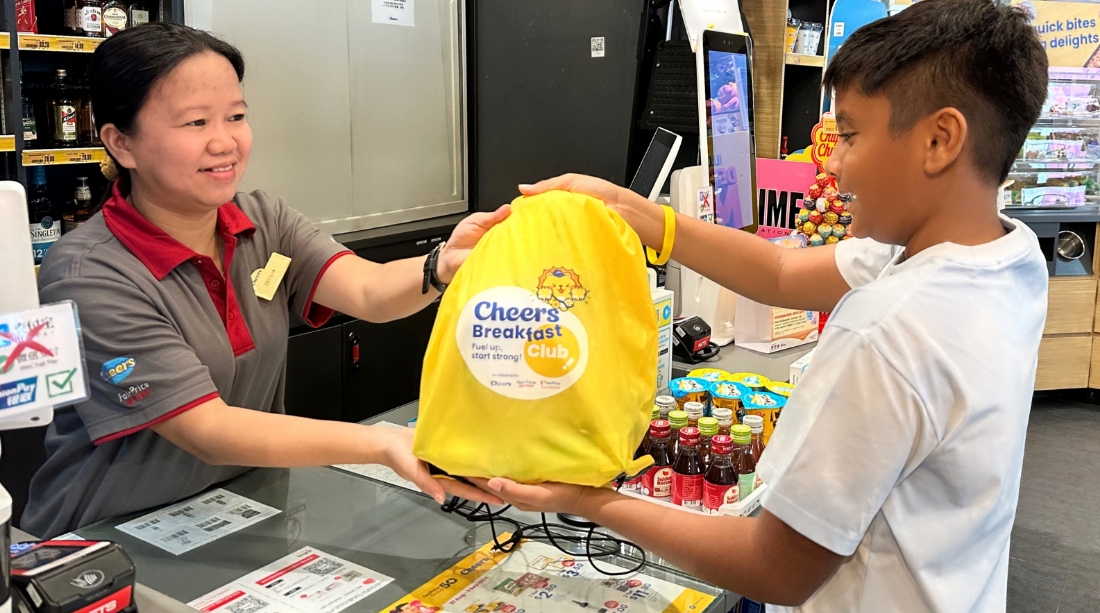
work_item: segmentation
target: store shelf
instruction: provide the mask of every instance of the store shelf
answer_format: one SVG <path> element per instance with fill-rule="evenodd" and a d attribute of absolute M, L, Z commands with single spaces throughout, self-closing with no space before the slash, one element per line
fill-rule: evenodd
<path fill-rule="evenodd" d="M 825 56 L 791 53 L 787 52 L 785 58 L 785 63 L 788 65 L 792 65 L 816 67 L 824 67 L 825 63 Z"/>
<path fill-rule="evenodd" d="M 19 49 L 31 51 L 51 51 L 85 53 L 92 53 L 105 39 L 67 36 L 44 35 L 19 33 Z"/>
<path fill-rule="evenodd" d="M 1058 170 L 1081 169 L 1094 169 L 1100 167 L 1100 160 L 1086 160 L 1018 160 L 1014 162 L 1012 174 L 1016 174 L 1017 169 L 1051 169 Z"/>
<path fill-rule="evenodd" d="M 98 163 L 108 159 L 104 148 L 73 148 L 71 149 L 55 149 L 25 150 L 22 155 L 22 166 L 62 165 L 67 164 Z"/>

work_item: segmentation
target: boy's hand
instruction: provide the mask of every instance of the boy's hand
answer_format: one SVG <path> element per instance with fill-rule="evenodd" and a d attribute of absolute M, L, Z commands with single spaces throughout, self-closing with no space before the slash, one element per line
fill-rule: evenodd
<path fill-rule="evenodd" d="M 545 483 L 534 485 L 524 485 L 505 478 L 494 478 L 489 480 L 481 479 L 472 479 L 473 482 L 490 493 L 499 496 L 504 502 L 524 511 L 549 513 L 553 512 L 572 513 L 576 512 L 586 491 L 595 489 L 577 485 L 554 483 Z"/>
<path fill-rule="evenodd" d="M 539 182 L 534 185 L 519 185 L 522 195 L 531 196 L 555 190 L 567 191 L 589 196 L 601 200 L 610 208 L 618 213 L 638 234 L 644 244 L 659 249 L 663 240 L 664 228 L 664 219 L 661 207 L 636 193 L 602 179 L 578 174 L 568 174 Z"/>

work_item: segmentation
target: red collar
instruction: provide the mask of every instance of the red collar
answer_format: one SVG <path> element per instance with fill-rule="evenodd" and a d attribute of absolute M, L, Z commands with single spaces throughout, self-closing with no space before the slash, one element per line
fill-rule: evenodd
<path fill-rule="evenodd" d="M 112 186 L 112 196 L 103 204 L 102 213 L 106 226 L 149 270 L 157 280 L 161 280 L 182 263 L 195 257 L 196 253 L 150 222 L 122 196 L 116 181 Z M 232 201 L 219 207 L 217 214 L 217 231 L 224 240 L 241 234 L 250 238 L 256 228 L 250 220 Z"/>

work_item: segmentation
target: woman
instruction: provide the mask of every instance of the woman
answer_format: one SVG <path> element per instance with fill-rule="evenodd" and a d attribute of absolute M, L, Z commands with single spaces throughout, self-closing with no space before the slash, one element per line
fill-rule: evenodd
<path fill-rule="evenodd" d="M 34 477 L 22 527 L 45 538 L 107 518 L 131 513 L 184 498 L 257 466 L 286 467 L 348 463 L 384 463 L 442 503 L 445 490 L 411 453 L 411 433 L 286 416 L 282 407 L 290 310 L 317 327 L 336 310 L 377 323 L 410 315 L 434 301 L 485 231 L 508 216 L 508 208 L 466 218 L 437 253 L 428 279 L 423 257 L 380 265 L 359 258 L 312 226 L 301 214 L 262 192 L 237 193 L 253 145 L 241 85 L 245 67 L 240 51 L 208 34 L 180 25 L 156 23 L 121 32 L 99 47 L 92 59 L 92 95 L 100 136 L 118 174 L 98 214 L 53 246 L 38 275 L 42 302 L 73 300 L 78 305 L 92 393 L 91 400 L 58 411 L 46 437 L 47 462 Z M 281 283 L 266 285 L 268 262 L 276 253 L 290 259 Z M 447 487 L 474 496 L 473 489 L 449 482 Z"/>

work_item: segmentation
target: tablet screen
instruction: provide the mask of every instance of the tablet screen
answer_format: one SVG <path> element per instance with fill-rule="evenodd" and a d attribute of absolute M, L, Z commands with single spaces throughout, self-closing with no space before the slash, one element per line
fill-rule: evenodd
<path fill-rule="evenodd" d="M 755 226 L 752 187 L 753 143 L 751 130 L 752 124 L 752 98 L 750 60 L 746 39 L 740 35 L 726 41 L 704 35 L 704 47 L 707 129 L 709 158 L 708 163 L 715 192 L 715 211 L 717 223 L 736 228 L 748 228 Z"/>

